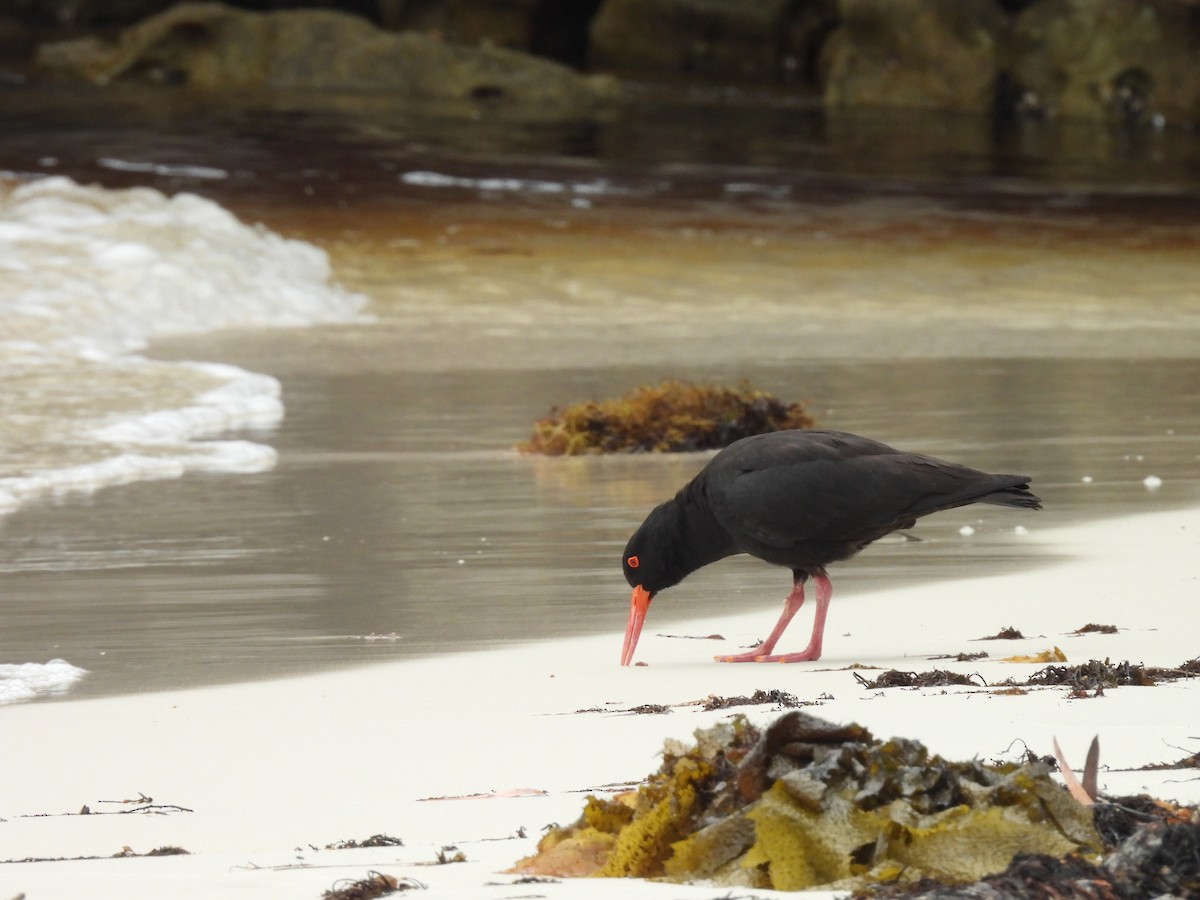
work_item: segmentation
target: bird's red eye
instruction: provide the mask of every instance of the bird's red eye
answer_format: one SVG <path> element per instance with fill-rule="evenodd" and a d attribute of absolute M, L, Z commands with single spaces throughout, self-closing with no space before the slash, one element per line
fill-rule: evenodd
<path fill-rule="evenodd" d="M 639 567 L 640 562 L 638 556 L 631 556 L 626 561 L 628 566 L 635 569 Z"/>

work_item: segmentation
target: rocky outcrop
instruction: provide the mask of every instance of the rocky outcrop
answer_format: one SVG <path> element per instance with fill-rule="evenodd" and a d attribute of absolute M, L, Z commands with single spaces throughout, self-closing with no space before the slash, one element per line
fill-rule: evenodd
<path fill-rule="evenodd" d="M 137 79 L 186 85 L 201 89 L 356 90 L 387 91 L 406 98 L 473 101 L 514 108 L 540 116 L 573 115 L 593 109 L 616 91 L 612 80 L 583 75 L 553 62 L 502 49 L 449 44 L 426 34 L 385 32 L 359 17 L 331 11 L 309 10 L 250 13 L 216 3 L 185 3 L 124 30 L 114 43 L 90 38 L 43 45 L 37 58 L 42 70 L 103 84 L 119 79 Z"/>
<path fill-rule="evenodd" d="M 379 0 L 380 17 L 385 26 L 397 30 L 414 30 L 438 34 L 453 42 L 474 45 L 492 45 L 525 51 L 582 69 L 586 67 L 588 58 L 588 28 L 603 0 Z"/>
<path fill-rule="evenodd" d="M 38 57 L 42 70 L 103 83 L 118 79 L 141 79 L 206 88 L 389 91 L 400 97 L 481 104 L 549 118 L 585 114 L 616 94 L 616 81 L 582 75 L 580 69 L 651 79 L 738 85 L 785 85 L 822 98 L 829 112 L 875 106 L 1110 120 L 1131 124 L 1196 124 L 1200 117 L 1200 0 L 305 0 L 338 7 L 254 13 L 213 3 L 184 3 L 126 28 L 114 41 L 93 37 L 44 45 Z M 15 0 L 0 18 L 0 80 L 9 69 L 25 78 L 30 40 L 56 22 L 63 28 L 109 28 L 165 0 Z M 302 0 L 239 0 L 244 5 L 275 6 Z"/>
<path fill-rule="evenodd" d="M 1110 0 L 1101 4 L 1076 0 L 1041 0 L 1023 11 L 1015 23 L 1009 51 L 1009 67 L 1018 111 L 1088 119 L 1109 118 L 1130 122 L 1149 121 L 1160 123 L 1200 119 L 1200 7 L 1175 0 Z"/>
<path fill-rule="evenodd" d="M 591 26 L 590 64 L 595 68 L 625 74 L 643 74 L 766 83 L 803 79 L 826 31 L 833 25 L 834 0 L 665 0 L 605 0 Z"/>
<path fill-rule="evenodd" d="M 469 0 L 442 0 L 438 2 L 380 4 L 385 13 L 384 22 L 393 28 L 437 33 L 454 42 L 472 45 L 487 44 L 513 49 L 528 50 L 532 43 L 533 17 L 540 0 Z"/>
<path fill-rule="evenodd" d="M 825 104 L 830 110 L 875 105 L 930 108 L 979 112 L 991 110 L 1000 70 L 1000 50 L 1008 24 L 1004 13 L 993 0 L 839 0 L 840 22 L 822 50 L 821 65 Z"/>
<path fill-rule="evenodd" d="M 0 12 L 0 61 L 24 57 L 28 55 L 34 41 L 32 31 L 18 19 Z"/>

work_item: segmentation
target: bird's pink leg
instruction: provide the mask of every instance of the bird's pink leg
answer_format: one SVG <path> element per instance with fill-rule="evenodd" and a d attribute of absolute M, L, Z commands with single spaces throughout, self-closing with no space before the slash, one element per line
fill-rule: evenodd
<path fill-rule="evenodd" d="M 746 653 L 730 656 L 716 656 L 717 661 L 730 662 L 796 662 L 817 660 L 821 657 L 823 633 L 829 604 L 832 594 L 832 585 L 823 569 L 814 568 L 811 573 L 816 589 L 816 610 L 813 628 L 808 647 L 797 653 L 771 655 L 771 651 L 796 612 L 804 602 L 803 579 L 797 579 L 791 593 L 785 602 L 785 608 L 779 620 L 769 636 L 760 646 Z"/>
<path fill-rule="evenodd" d="M 765 662 L 794 662 L 819 660 L 822 652 L 822 643 L 824 627 L 832 592 L 832 584 L 823 569 L 815 569 L 811 572 L 816 590 L 816 608 L 813 628 L 808 646 L 804 650 L 797 653 L 762 656 L 756 661 Z"/>
<path fill-rule="evenodd" d="M 745 653 L 713 657 L 718 661 L 725 662 L 753 662 L 758 661 L 771 652 L 794 616 L 805 601 L 804 584 L 807 577 L 805 572 L 794 580 L 793 588 L 786 600 L 780 617 L 769 636 L 757 647 Z"/>

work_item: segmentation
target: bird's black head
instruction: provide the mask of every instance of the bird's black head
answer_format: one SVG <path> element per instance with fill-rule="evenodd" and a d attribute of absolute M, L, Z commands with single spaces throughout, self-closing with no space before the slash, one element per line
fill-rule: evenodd
<path fill-rule="evenodd" d="M 632 587 L 640 586 L 652 595 L 679 582 L 683 576 L 677 573 L 674 534 L 668 524 L 665 504 L 653 510 L 627 543 L 622 559 L 624 572 L 628 584 Z"/>
<path fill-rule="evenodd" d="M 652 512 L 634 534 L 626 546 L 622 561 L 626 580 L 632 588 L 630 611 L 621 656 L 621 666 L 627 666 L 631 663 L 650 602 L 658 591 L 677 583 L 681 578 L 668 575 L 671 570 L 667 555 L 669 529 L 663 528 L 663 505 Z"/>
<path fill-rule="evenodd" d="M 626 580 L 632 588 L 631 607 L 622 654 L 622 665 L 628 665 L 632 658 L 650 601 L 660 591 L 678 584 L 686 575 L 700 567 L 737 551 L 726 533 L 716 525 L 706 507 L 696 501 L 689 492 L 688 485 L 673 499 L 655 508 L 630 539 L 625 549 L 622 562 Z"/>

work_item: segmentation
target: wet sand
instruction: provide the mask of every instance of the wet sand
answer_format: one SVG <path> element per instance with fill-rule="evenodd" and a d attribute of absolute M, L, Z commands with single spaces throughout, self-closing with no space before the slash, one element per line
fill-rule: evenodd
<path fill-rule="evenodd" d="M 650 507 L 669 495 L 703 464 L 703 456 L 560 459 L 523 458 L 512 450 L 531 420 L 562 399 L 612 393 L 665 371 L 634 368 L 417 372 L 387 367 L 388 344 L 369 360 L 358 337 L 339 353 L 328 336 L 298 334 L 293 337 L 230 341 L 221 357 L 274 373 L 283 380 L 288 415 L 277 433 L 255 436 L 281 453 L 274 471 L 248 476 L 211 475 L 111 489 L 85 500 L 24 510 L 5 520 L 6 644 L 19 659 L 60 656 L 92 671 L 72 694 L 90 696 L 258 678 L 575 634 L 618 633 L 628 595 L 615 561 L 625 540 Z M 1047 509 L 1035 514 L 976 507 L 925 520 L 914 532 L 922 542 L 884 541 L 839 569 L 839 601 L 849 606 L 874 589 L 1044 566 L 1066 552 L 1013 533 L 1018 524 L 1034 532 L 1089 519 L 1195 504 L 1200 498 L 1196 461 L 1200 397 L 1179 387 L 1200 384 L 1200 372 L 1192 361 L 1109 361 L 1016 359 L 697 367 L 685 374 L 721 381 L 747 376 L 784 396 L 809 398 L 823 423 L 996 470 L 1030 473 Z M 752 561 L 732 560 L 697 575 L 663 597 L 655 612 L 670 622 L 744 607 L 769 616 L 788 586 L 785 574 Z M 918 396 L 902 403 L 890 392 L 893 385 L 913 385 Z M 342 371 L 312 364 L 324 354 L 343 360 Z M 1154 492 L 1141 483 L 1148 474 L 1164 479 Z"/>

